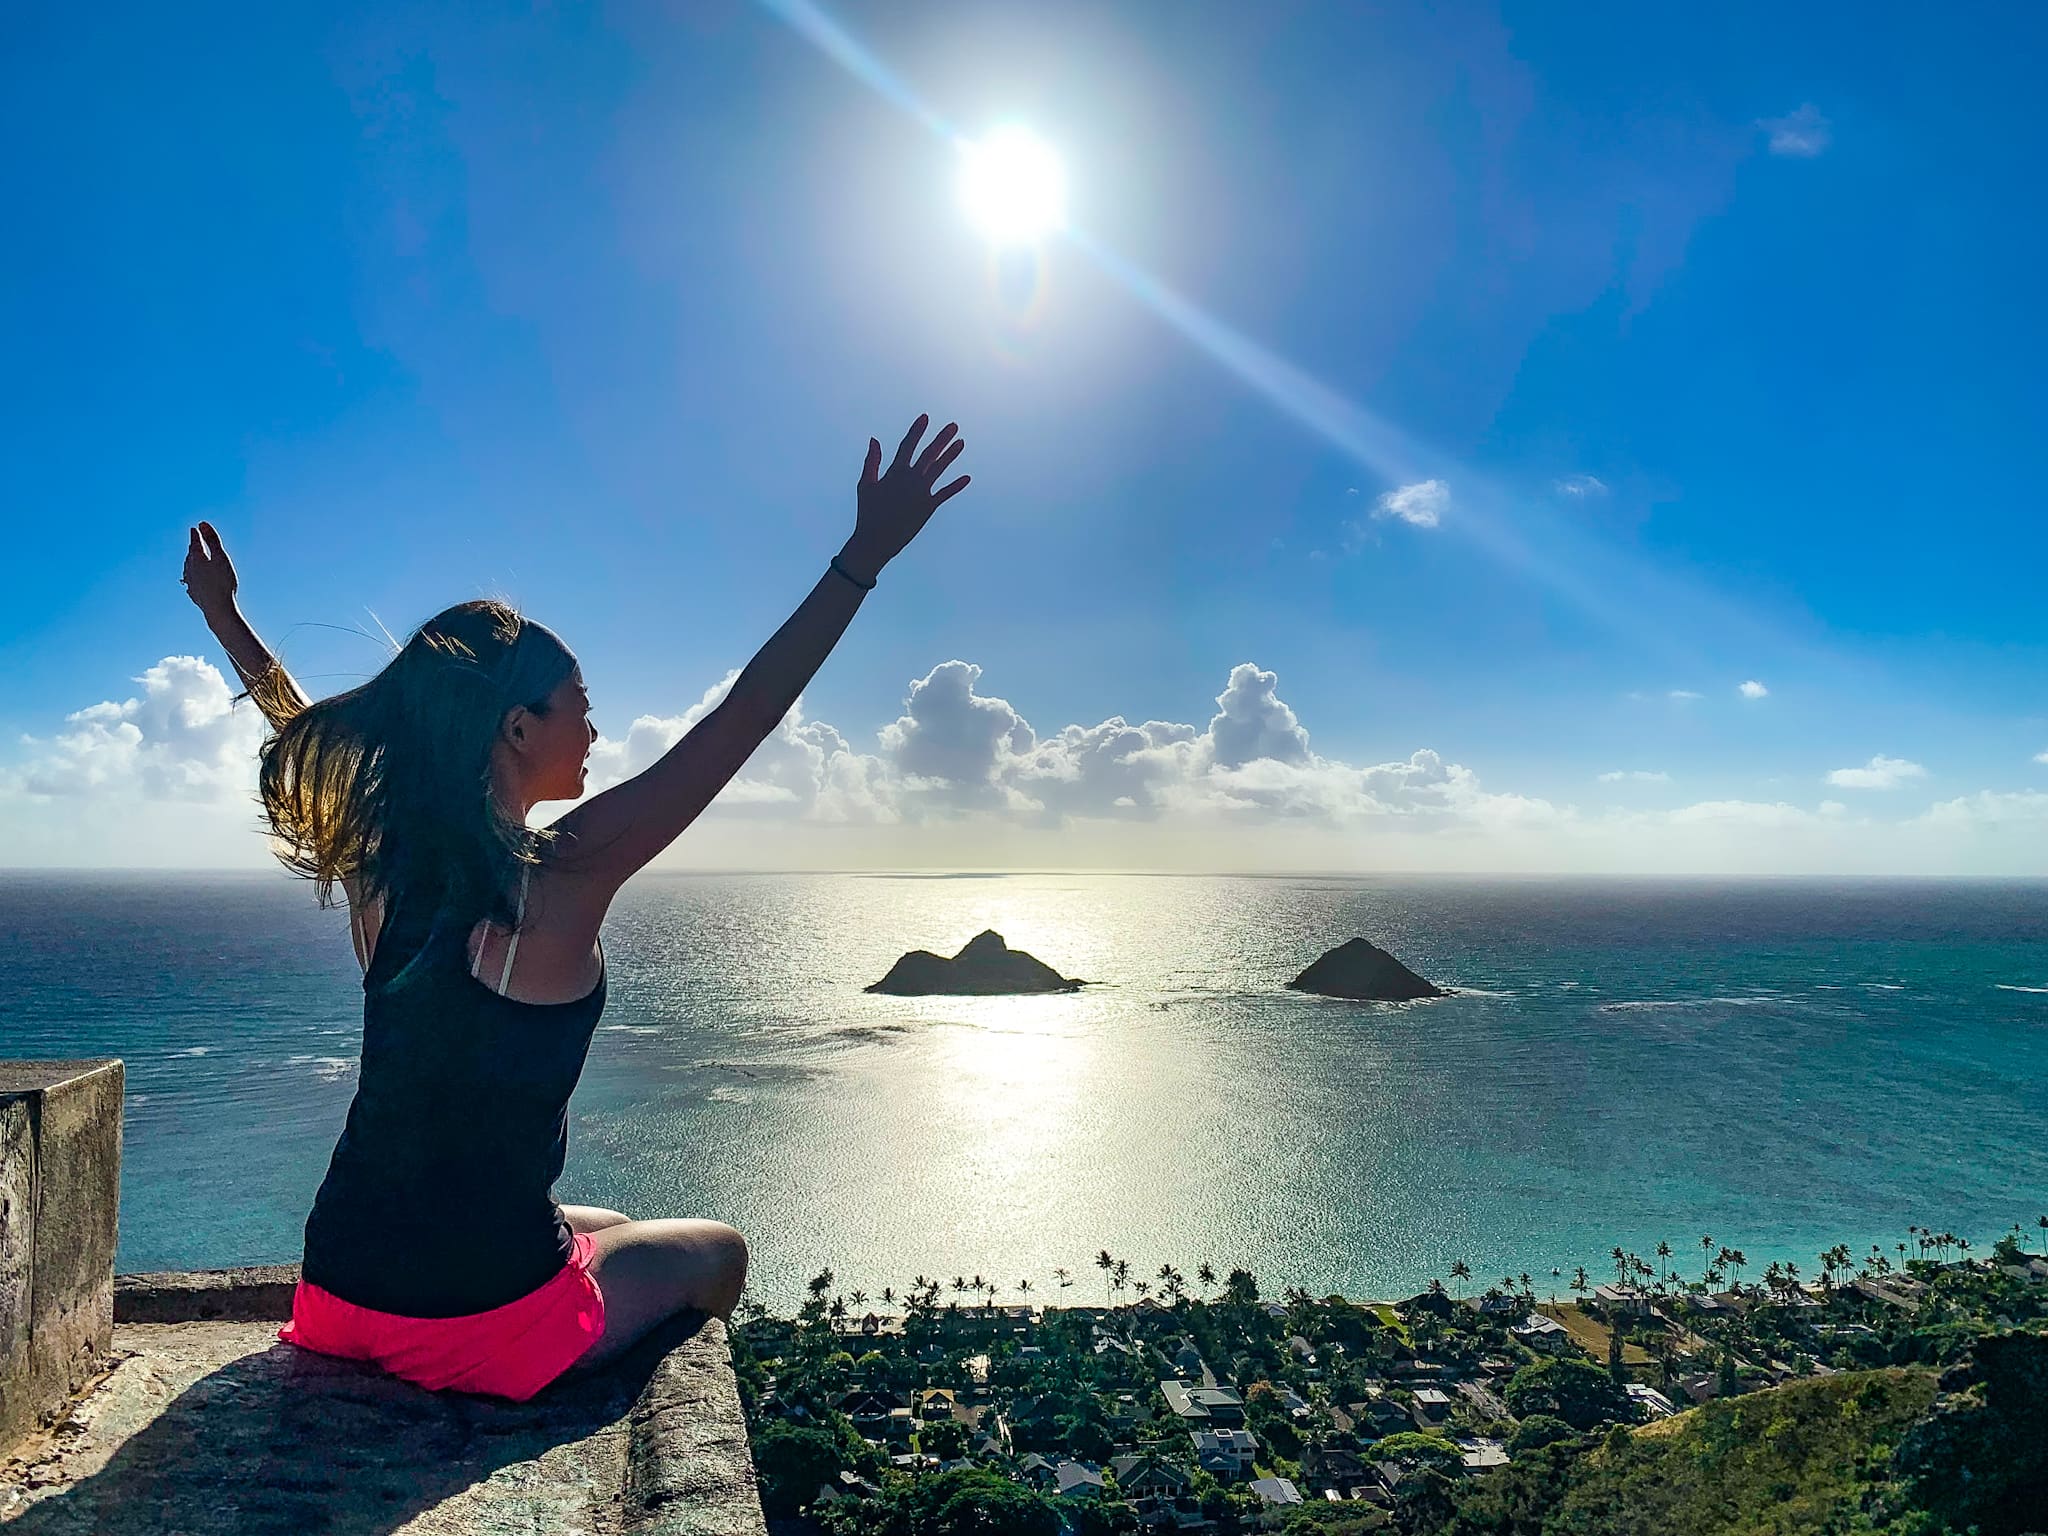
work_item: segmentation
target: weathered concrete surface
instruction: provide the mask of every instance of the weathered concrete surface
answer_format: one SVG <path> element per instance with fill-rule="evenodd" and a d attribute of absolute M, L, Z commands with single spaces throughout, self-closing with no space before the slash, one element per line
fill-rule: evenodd
<path fill-rule="evenodd" d="M 6 1202 L 0 1236 L 0 1452 L 45 1419 L 99 1371 L 110 1346 L 112 1329 L 112 1267 L 116 1243 L 124 1071 L 120 1060 L 0 1061 L 0 1199 Z"/>
<path fill-rule="evenodd" d="M 113 1314 L 116 1323 L 174 1323 L 212 1320 L 231 1321 L 287 1320 L 292 1316 L 293 1295 L 300 1276 L 300 1265 L 246 1266 L 195 1272 L 156 1272 L 114 1276 Z"/>
<path fill-rule="evenodd" d="M 555 1385 L 527 1404 L 418 1389 L 366 1366 L 320 1356 L 276 1341 L 276 1319 L 120 1325 L 115 1330 L 116 1365 L 58 1425 L 0 1464 L 0 1528 L 9 1536 L 126 1536 L 217 1532 L 227 1536 L 471 1536 L 475 1533 L 587 1536 L 759 1536 L 763 1529 L 725 1335 L 717 1321 L 678 1318 L 604 1373 Z"/>

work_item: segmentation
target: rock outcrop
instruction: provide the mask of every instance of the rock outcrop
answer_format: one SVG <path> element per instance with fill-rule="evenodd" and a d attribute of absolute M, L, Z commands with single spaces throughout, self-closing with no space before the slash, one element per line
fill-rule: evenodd
<path fill-rule="evenodd" d="M 1348 1000 L 1407 1001 L 1450 995 L 1410 969 L 1392 955 L 1362 938 L 1355 938 L 1324 954 L 1287 985 L 1291 989 Z"/>
<path fill-rule="evenodd" d="M 865 988 L 865 992 L 905 996 L 932 995 L 1003 995 L 1077 991 L 1085 982 L 1060 976 L 1054 969 L 1026 952 L 1010 949 L 998 933 L 989 929 L 976 936 L 951 959 L 921 949 L 903 955 L 882 980 Z"/>

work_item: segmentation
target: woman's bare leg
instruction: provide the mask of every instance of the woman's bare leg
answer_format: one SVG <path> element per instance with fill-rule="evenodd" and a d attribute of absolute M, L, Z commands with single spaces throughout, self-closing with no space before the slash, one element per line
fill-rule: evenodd
<path fill-rule="evenodd" d="M 592 1232 L 595 1252 L 589 1269 L 605 1299 L 605 1332 L 567 1374 L 579 1374 L 608 1365 L 665 1320 L 679 1312 L 697 1310 L 729 1319 L 746 1279 L 748 1251 L 742 1234 L 722 1223 L 703 1220 L 655 1219 L 626 1221 Z"/>
<path fill-rule="evenodd" d="M 563 1204 L 562 1209 L 574 1233 L 592 1233 L 627 1222 L 631 1219 L 622 1213 L 602 1207 Z"/>

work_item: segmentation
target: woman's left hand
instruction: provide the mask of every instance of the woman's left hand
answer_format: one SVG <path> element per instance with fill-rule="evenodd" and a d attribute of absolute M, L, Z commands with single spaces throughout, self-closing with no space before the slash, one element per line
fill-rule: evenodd
<path fill-rule="evenodd" d="M 236 605 L 237 575 L 217 532 L 209 522 L 202 521 L 190 529 L 190 540 L 181 579 L 192 601 L 210 621 L 215 615 L 233 611 Z"/>
<path fill-rule="evenodd" d="M 915 537 L 939 506 L 971 483 L 965 474 L 934 491 L 934 483 L 965 449 L 956 424 L 947 424 L 920 454 L 916 450 L 930 419 L 922 414 L 908 430 L 886 472 L 882 472 L 882 452 L 879 442 L 872 438 L 857 489 L 857 528 L 842 554 L 860 575 L 872 578 Z"/>

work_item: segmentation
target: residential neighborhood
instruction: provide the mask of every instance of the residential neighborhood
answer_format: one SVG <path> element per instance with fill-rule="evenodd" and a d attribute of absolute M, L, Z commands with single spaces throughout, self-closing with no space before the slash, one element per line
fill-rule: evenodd
<path fill-rule="evenodd" d="M 1541 1297 L 1527 1275 L 1471 1290 L 1466 1266 L 1405 1300 L 1363 1303 L 1291 1290 L 1269 1299 L 1247 1271 L 1198 1269 L 1196 1285 L 1163 1265 L 1157 1294 L 1108 1305 L 1003 1303 L 987 1280 L 917 1281 L 901 1295 L 837 1294 L 828 1270 L 793 1320 L 747 1311 L 734 1331 L 736 1364 L 749 1411 L 765 1506 L 776 1529 L 864 1536 L 944 1527 L 903 1513 L 924 1496 L 987 1501 L 1010 1512 L 974 1528 L 1080 1532 L 1425 1531 L 1470 1488 L 1555 1445 L 1594 1445 L 1612 1426 L 1647 1426 L 1714 1400 L 1842 1372 L 1933 1359 L 1985 1329 L 2048 1318 L 2048 1262 L 2006 1239 L 1985 1259 L 1938 1251 L 1897 1264 L 1877 1249 L 1858 1267 L 1841 1247 L 1824 1252 L 1817 1282 L 1774 1264 L 1755 1285 L 1728 1282 L 1742 1255 L 1706 1242 L 1698 1272 L 1687 1278 L 1661 1245 L 1656 1265 L 1616 1249 L 1616 1282 L 1594 1286 L 1583 1269 Z M 1921 1326 L 1931 1307 L 1945 1319 L 1938 1350 Z"/>

